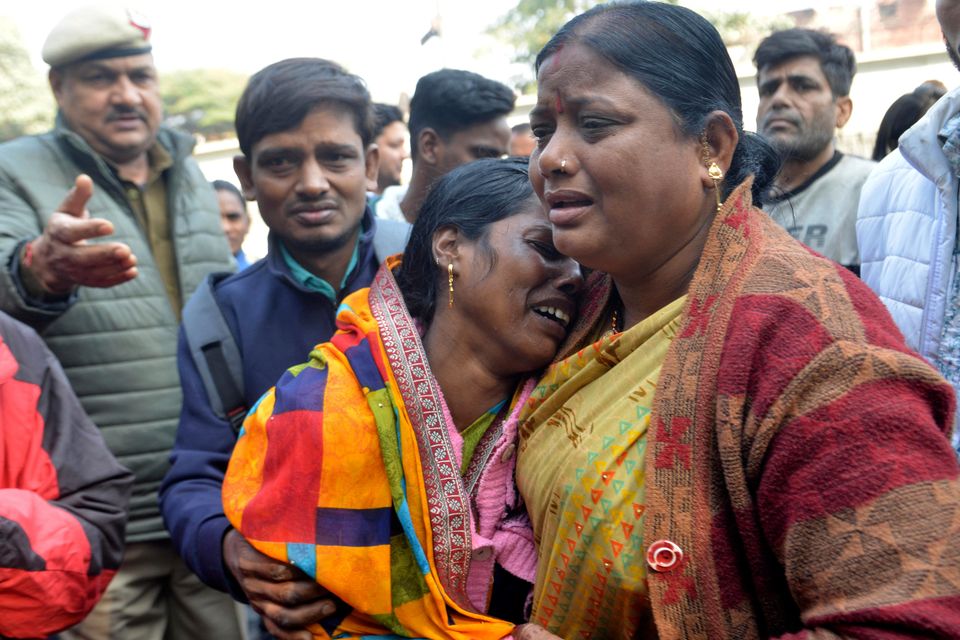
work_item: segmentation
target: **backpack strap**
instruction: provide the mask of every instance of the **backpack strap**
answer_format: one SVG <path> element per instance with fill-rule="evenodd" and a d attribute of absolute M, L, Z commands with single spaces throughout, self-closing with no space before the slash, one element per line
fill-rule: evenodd
<path fill-rule="evenodd" d="M 183 309 L 182 318 L 184 332 L 192 359 L 199 374 L 212 410 L 217 417 L 230 422 L 235 432 L 238 433 L 249 409 L 245 401 L 242 361 L 236 341 L 215 298 L 214 291 L 216 284 L 233 274 L 229 273 L 215 273 L 208 276 L 198 288 Z M 406 222 L 378 219 L 373 241 L 375 255 L 378 262 L 384 261 L 388 256 L 403 252 L 412 226 Z"/>
<path fill-rule="evenodd" d="M 235 433 L 239 432 L 248 410 L 244 397 L 244 386 L 242 368 L 242 361 L 236 341 L 214 296 L 214 286 L 232 273 L 214 273 L 205 278 L 183 309 L 182 318 L 184 332 L 192 359 L 199 373 L 212 410 L 217 417 L 229 421 Z"/>
<path fill-rule="evenodd" d="M 374 254 L 378 263 L 382 263 L 390 256 L 404 251 L 412 229 L 412 225 L 404 221 L 391 220 L 378 218 L 375 221 L 376 226 L 373 239 Z"/>

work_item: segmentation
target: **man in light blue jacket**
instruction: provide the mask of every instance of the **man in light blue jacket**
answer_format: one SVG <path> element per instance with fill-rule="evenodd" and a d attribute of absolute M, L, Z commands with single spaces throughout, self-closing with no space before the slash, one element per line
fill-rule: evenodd
<path fill-rule="evenodd" d="M 960 164 L 960 88 L 956 88 L 938 101 L 923 118 L 900 137 L 898 147 L 875 168 L 862 189 L 857 222 L 857 234 L 862 263 L 861 276 L 883 301 L 904 335 L 907 343 L 938 368 L 956 390 L 960 390 L 960 248 L 957 241 Z M 960 0 L 938 0 L 936 6 L 948 53 L 960 70 Z M 960 433 L 955 430 L 952 441 L 960 456 Z"/>

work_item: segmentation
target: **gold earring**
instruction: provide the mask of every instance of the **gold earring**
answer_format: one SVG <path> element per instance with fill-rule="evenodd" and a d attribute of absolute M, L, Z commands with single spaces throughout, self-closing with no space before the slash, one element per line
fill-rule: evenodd
<path fill-rule="evenodd" d="M 722 171 L 716 162 L 712 162 L 708 169 L 708 176 L 712 179 L 714 183 L 717 202 L 717 211 L 719 212 L 722 206 L 720 191 L 720 181 L 723 179 L 724 175 Z"/>
<path fill-rule="evenodd" d="M 449 298 L 448 305 L 451 309 L 454 305 L 454 270 L 452 263 L 448 263 L 448 271 L 449 293 Z"/>
<path fill-rule="evenodd" d="M 701 152 L 701 156 L 702 162 L 707 166 L 710 162 L 710 147 L 706 139 L 705 133 L 702 133 L 700 137 Z"/>

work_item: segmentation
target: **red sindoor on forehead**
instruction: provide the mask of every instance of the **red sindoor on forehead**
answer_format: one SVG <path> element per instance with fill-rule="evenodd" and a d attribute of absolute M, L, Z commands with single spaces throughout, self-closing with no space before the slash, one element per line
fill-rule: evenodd
<path fill-rule="evenodd" d="M 549 71 L 560 63 L 560 58 L 564 48 L 564 45 L 559 45 L 555 51 L 547 58 L 543 62 L 538 71 L 538 74 Z"/>
<path fill-rule="evenodd" d="M 559 67 L 562 63 L 561 58 L 565 46 L 561 44 L 561 45 L 557 47 L 556 51 L 546 59 L 540 69 L 540 73 L 551 72 Z M 555 109 L 557 114 L 565 113 L 561 95 L 558 93 L 555 100 Z"/>

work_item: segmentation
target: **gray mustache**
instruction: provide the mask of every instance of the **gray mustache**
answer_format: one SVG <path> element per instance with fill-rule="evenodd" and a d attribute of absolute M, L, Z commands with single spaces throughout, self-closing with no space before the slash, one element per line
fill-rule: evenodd
<path fill-rule="evenodd" d="M 114 109 L 107 115 L 106 122 L 112 122 L 135 114 L 140 120 L 145 121 L 147 120 L 147 116 L 146 112 L 140 109 L 135 108 L 133 109 Z"/>

